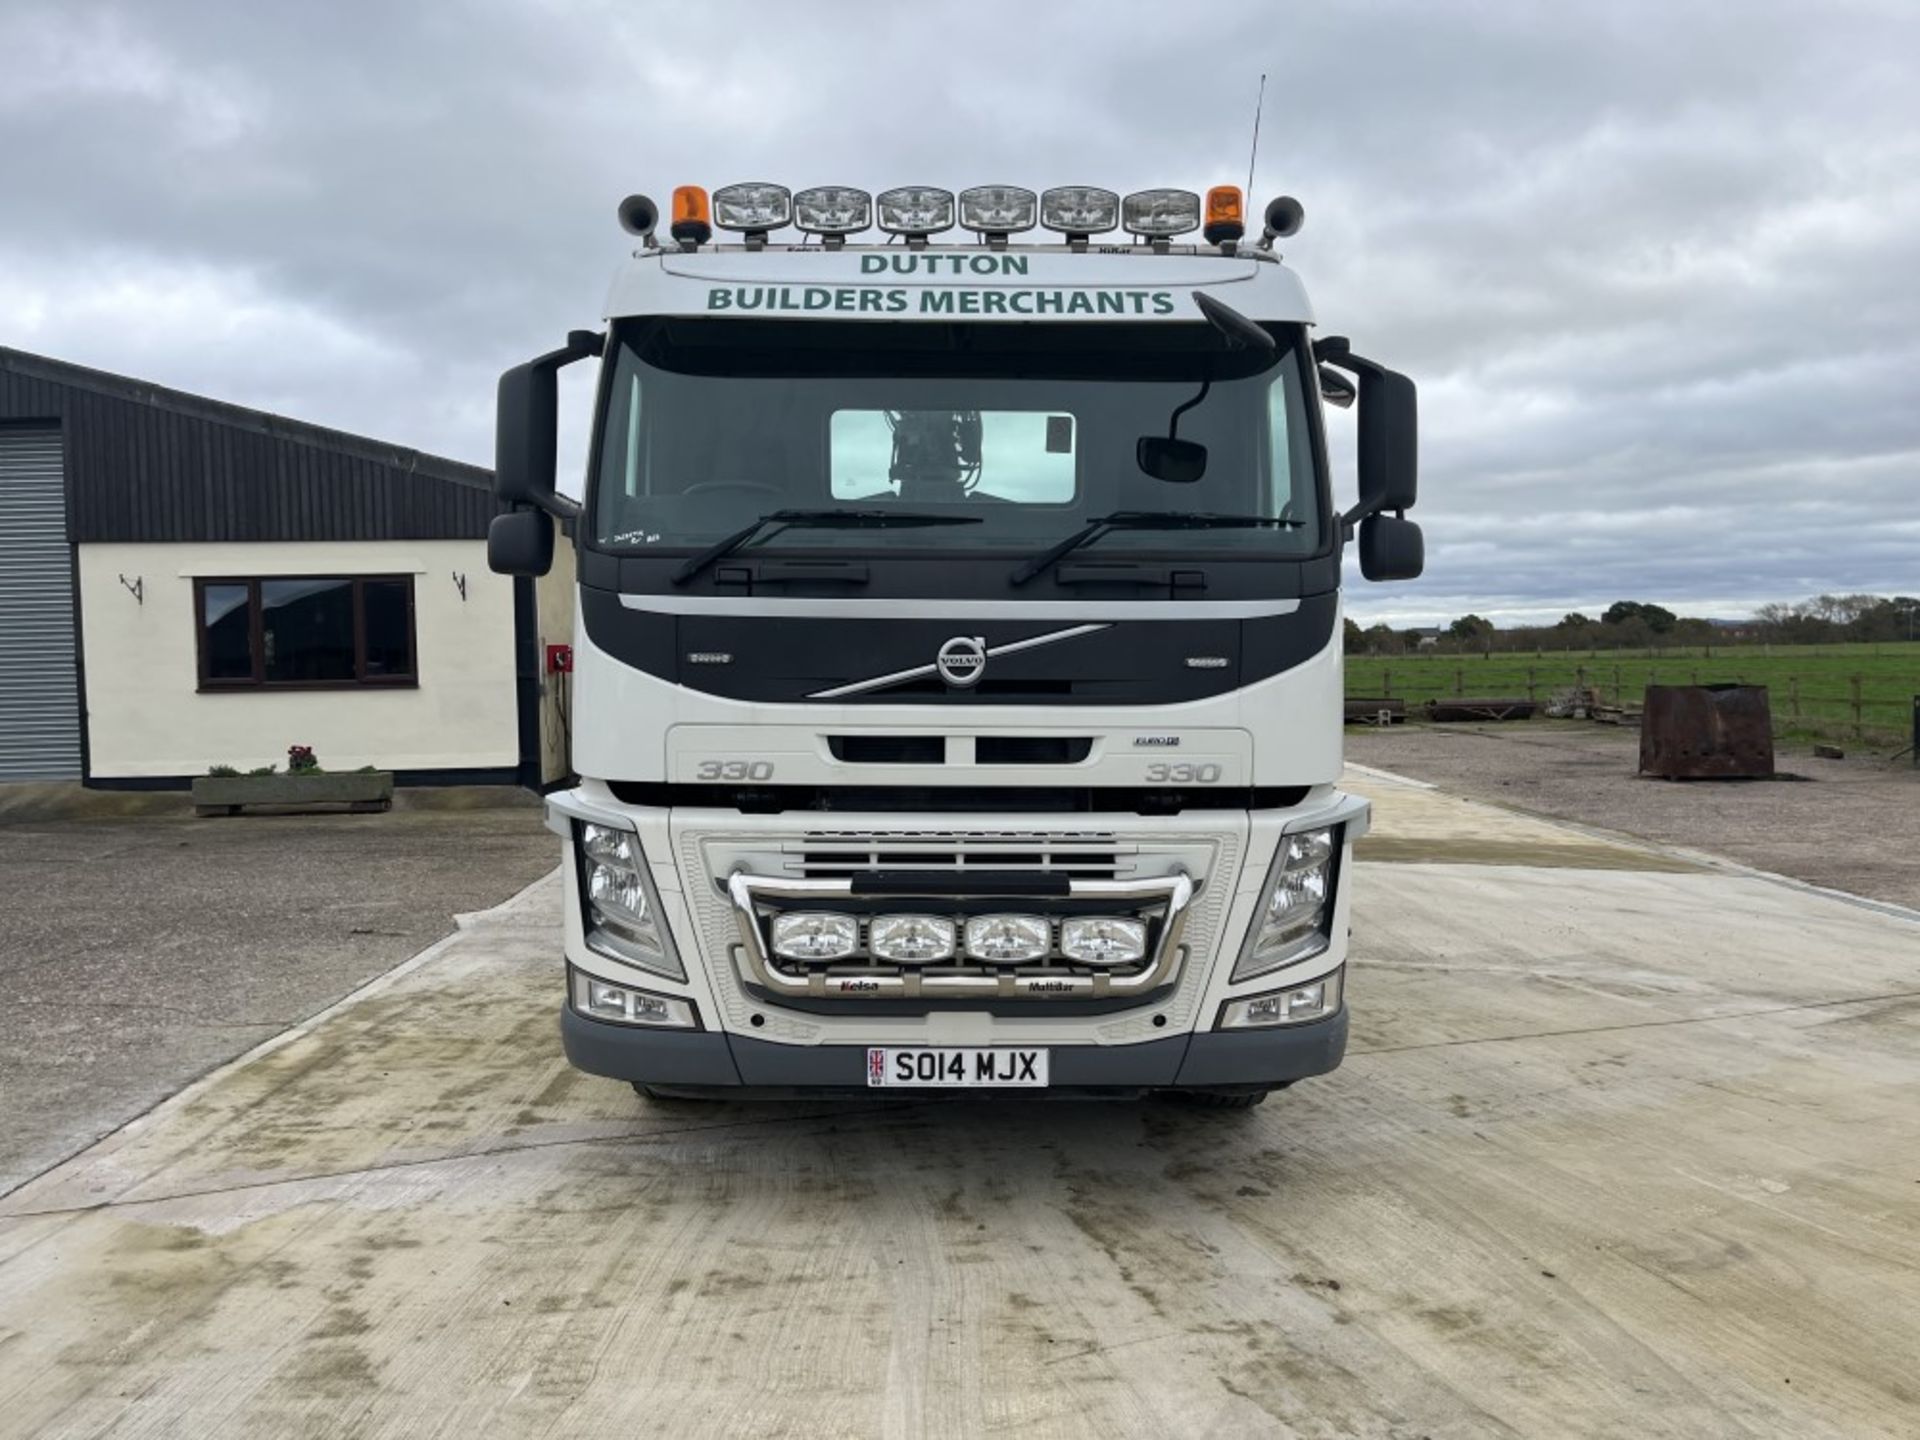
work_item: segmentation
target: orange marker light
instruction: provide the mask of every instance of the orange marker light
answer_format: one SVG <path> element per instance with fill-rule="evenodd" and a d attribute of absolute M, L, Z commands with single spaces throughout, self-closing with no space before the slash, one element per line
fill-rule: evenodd
<path fill-rule="evenodd" d="M 686 185 L 676 187 L 672 194 L 672 204 L 670 233 L 676 241 L 695 245 L 704 243 L 712 237 L 708 193 L 700 186 Z"/>
<path fill-rule="evenodd" d="M 1236 186 L 1217 186 L 1209 189 L 1206 194 L 1204 236 L 1208 243 L 1217 244 L 1240 239 L 1244 233 L 1244 203 L 1241 189 Z"/>

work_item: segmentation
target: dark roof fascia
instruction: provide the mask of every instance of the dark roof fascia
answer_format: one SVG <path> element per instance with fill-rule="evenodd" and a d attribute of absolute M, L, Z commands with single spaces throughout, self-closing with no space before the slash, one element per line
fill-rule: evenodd
<path fill-rule="evenodd" d="M 349 454 L 410 473 L 491 491 L 494 478 L 490 470 L 404 447 L 98 370 L 0 345 L 0 369 L 51 383 L 81 389 L 335 453 Z"/>

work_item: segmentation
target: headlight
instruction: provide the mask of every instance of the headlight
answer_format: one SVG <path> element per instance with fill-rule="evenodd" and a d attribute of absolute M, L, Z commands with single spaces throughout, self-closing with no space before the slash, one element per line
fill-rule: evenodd
<path fill-rule="evenodd" d="M 677 980 L 685 980 L 685 971 L 667 939 L 637 836 L 633 832 L 585 822 L 577 830 L 583 889 L 584 925 L 588 945 L 599 954 Z"/>
<path fill-rule="evenodd" d="M 1062 925 L 1061 950 L 1066 957 L 1077 962 L 1098 965 L 1118 965 L 1140 961 L 1146 954 L 1146 925 L 1139 921 L 1113 917 L 1078 917 L 1065 920 Z"/>
<path fill-rule="evenodd" d="M 1334 861 L 1339 849 L 1338 828 L 1324 828 L 1282 836 L 1260 915 L 1231 977 L 1236 984 L 1318 953 L 1328 945 Z"/>
<path fill-rule="evenodd" d="M 772 947 L 775 953 L 785 958 L 816 962 L 843 959 L 855 953 L 859 944 L 859 924 L 853 916 L 834 913 L 795 912 L 776 915 L 772 923 Z"/>

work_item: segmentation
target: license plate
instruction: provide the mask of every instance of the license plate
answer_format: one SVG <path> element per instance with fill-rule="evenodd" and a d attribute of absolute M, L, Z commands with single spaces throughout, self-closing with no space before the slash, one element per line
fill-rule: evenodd
<path fill-rule="evenodd" d="M 1048 1085 L 1048 1049 L 930 1048 L 869 1048 L 866 1083 L 871 1087 L 954 1088 L 1042 1088 Z"/>

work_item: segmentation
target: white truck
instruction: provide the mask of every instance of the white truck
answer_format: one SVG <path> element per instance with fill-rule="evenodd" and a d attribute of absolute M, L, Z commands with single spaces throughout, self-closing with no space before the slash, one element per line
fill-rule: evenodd
<path fill-rule="evenodd" d="M 667 236 L 645 196 L 619 207 L 638 245 L 614 278 L 604 332 L 588 332 L 501 377 L 491 566 L 514 576 L 547 573 L 559 518 L 577 547 L 571 787 L 548 796 L 548 822 L 565 841 L 563 1045 L 573 1065 L 659 1095 L 961 1088 L 1136 1094 L 1172 1090 L 1233 1107 L 1340 1064 L 1345 1047 L 1351 846 L 1369 822 L 1366 801 L 1342 792 L 1342 551 L 1353 541 L 1368 580 L 1419 574 L 1414 385 L 1332 337 L 1316 339 L 1306 292 L 1272 247 L 1300 226 L 1300 206 L 1283 196 L 1248 238 L 1237 188 L 1116 194 L 1091 187 L 861 190 L 755 184 L 675 190 Z M 555 491 L 556 370 L 589 355 L 602 360 L 584 500 Z M 1357 405 L 1358 502 L 1337 505 L 1323 436 L 1322 401 Z"/>

